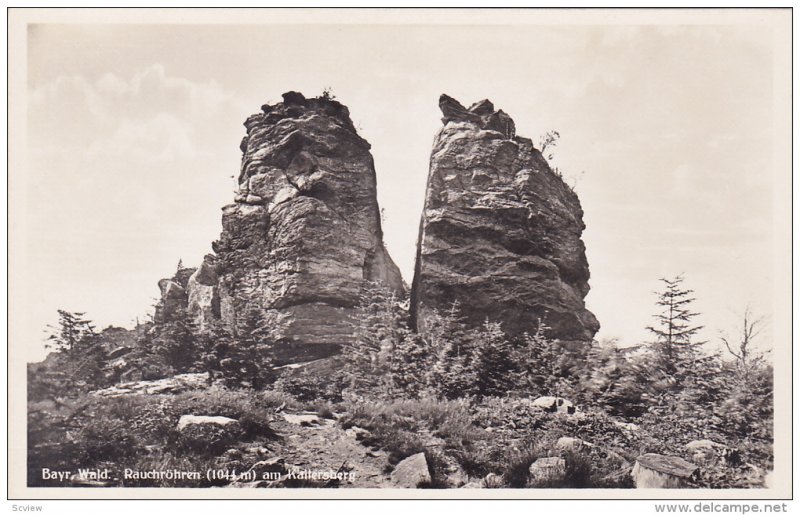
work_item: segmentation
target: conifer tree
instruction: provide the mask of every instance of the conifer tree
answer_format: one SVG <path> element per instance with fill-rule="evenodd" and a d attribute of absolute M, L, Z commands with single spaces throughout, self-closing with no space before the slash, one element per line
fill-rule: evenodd
<path fill-rule="evenodd" d="M 518 385 L 530 394 L 543 395 L 556 395 L 555 389 L 556 371 L 559 355 L 556 342 L 546 337 L 546 333 L 550 329 L 540 318 L 536 330 L 532 333 L 524 333 L 522 339 L 522 345 L 514 350 L 515 362 L 518 363 L 519 375 Z"/>
<path fill-rule="evenodd" d="M 663 278 L 659 279 L 664 283 L 664 291 L 657 292 L 658 298 L 656 303 L 661 311 L 655 316 L 657 323 L 646 328 L 656 337 L 653 343 L 657 361 L 656 365 L 666 373 L 668 381 L 673 384 L 681 382 L 684 377 L 691 373 L 691 363 L 695 358 L 695 348 L 705 342 L 695 340 L 696 333 L 702 329 L 702 325 L 695 325 L 694 320 L 700 314 L 691 310 L 691 304 L 696 299 L 692 297 L 693 290 L 681 287 L 684 280 L 682 274 L 671 279 Z"/>
<path fill-rule="evenodd" d="M 57 326 L 49 325 L 48 328 L 52 331 L 46 340 L 49 342 L 44 345 L 48 348 L 54 348 L 60 351 L 71 351 L 82 341 L 95 336 L 95 329 L 92 323 L 84 318 L 85 313 L 81 312 L 70 312 L 58 309 L 59 321 Z"/>
<path fill-rule="evenodd" d="M 477 335 L 476 331 L 467 330 L 462 319 L 458 303 L 454 302 L 444 314 L 435 311 L 428 319 L 426 332 L 422 335 L 427 344 L 431 357 L 431 364 L 426 381 L 429 389 L 437 396 L 448 398 L 455 398 L 467 396 L 474 393 L 475 383 L 475 369 L 473 365 L 473 350 Z"/>
<path fill-rule="evenodd" d="M 393 387 L 409 397 L 418 397 L 425 387 L 432 362 L 430 350 L 427 344 L 422 337 L 409 331 L 404 336 L 395 349 L 390 362 L 390 371 Z"/>
<path fill-rule="evenodd" d="M 197 326 L 192 316 L 188 314 L 186 309 L 182 307 L 177 307 L 167 315 L 163 323 L 157 325 L 151 344 L 153 353 L 161 358 L 165 365 L 172 368 L 174 372 L 186 372 L 194 364 L 197 347 Z"/>
<path fill-rule="evenodd" d="M 386 376 L 392 357 L 392 352 L 401 340 L 406 330 L 404 316 L 396 295 L 386 287 L 375 283 L 367 283 L 361 290 L 353 319 L 354 340 L 342 348 L 342 355 L 345 361 L 345 368 L 344 372 L 351 387 L 355 389 L 374 388 L 387 380 Z"/>
<path fill-rule="evenodd" d="M 512 349 L 507 337 L 501 328 L 499 323 L 487 321 L 479 333 L 478 341 L 480 346 L 475 360 L 476 382 L 476 392 L 482 396 L 503 396 L 513 387 L 516 379 L 516 366 L 512 357 Z"/>
<path fill-rule="evenodd" d="M 223 334 L 218 341 L 217 346 L 221 356 L 220 363 L 223 375 L 231 382 L 241 385 L 249 386 L 255 389 L 261 389 L 275 381 L 276 375 L 274 370 L 277 345 L 277 339 L 265 318 L 263 309 L 252 305 L 247 307 L 238 327 L 238 336 L 233 342 Z"/>
<path fill-rule="evenodd" d="M 680 350 L 689 348 L 703 342 L 694 342 L 693 338 L 704 326 L 693 325 L 694 318 L 700 314 L 690 310 L 690 304 L 695 300 L 691 295 L 694 290 L 682 289 L 681 284 L 684 279 L 681 274 L 672 279 L 660 278 L 666 288 L 661 292 L 657 292 L 658 298 L 656 304 L 661 307 L 661 312 L 655 315 L 657 322 L 654 326 L 648 326 L 647 329 L 656 336 L 656 342 L 667 358 L 673 359 Z"/>

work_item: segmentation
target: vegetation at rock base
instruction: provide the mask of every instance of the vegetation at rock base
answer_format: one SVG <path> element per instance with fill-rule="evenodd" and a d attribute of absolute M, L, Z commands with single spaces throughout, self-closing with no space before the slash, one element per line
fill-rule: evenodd
<path fill-rule="evenodd" d="M 708 351 L 693 339 L 700 315 L 691 311 L 691 297 L 678 278 L 664 282 L 665 290 L 657 295 L 657 324 L 653 327 L 654 341 L 625 349 L 610 341 L 581 345 L 551 339 L 544 321 L 521 337 L 508 337 L 498 323 L 467 324 L 457 304 L 433 317 L 425 332 L 410 331 L 405 299 L 376 285 L 366 285 L 352 322 L 357 339 L 337 356 L 294 367 L 274 367 L 273 353 L 278 344 L 256 308 L 244 315 L 236 337 L 215 326 L 201 333 L 180 310 L 156 324 L 146 324 L 130 332 L 114 327 L 96 333 L 82 314 L 60 314 L 61 325 L 52 332 L 61 343 L 45 364 L 32 367 L 29 379 L 29 486 L 42 485 L 41 468 L 75 470 L 80 467 L 150 470 L 252 469 L 266 458 L 284 455 L 312 463 L 325 453 L 342 470 L 357 466 L 355 454 L 336 455 L 333 442 L 352 437 L 368 458 L 382 465 L 376 474 L 387 479 L 402 460 L 423 452 L 431 478 L 428 488 L 482 487 L 539 488 L 632 488 L 631 468 L 640 454 L 655 453 L 697 460 L 686 444 L 710 439 L 723 449 L 712 461 L 703 461 L 695 487 L 732 488 L 761 486 L 772 465 L 772 367 L 757 350 L 761 319 L 747 309 L 735 336 L 723 336 L 726 353 Z M 221 429 L 198 444 L 181 433 L 177 424 L 184 415 L 232 418 L 237 430 L 227 435 Z M 122 486 L 223 486 L 234 480 L 219 478 L 194 480 L 162 479 L 119 480 Z M 562 458 L 563 469 L 558 475 L 538 477 L 531 472 L 538 459 Z M 540 397 L 570 401 L 577 411 L 552 409 L 537 402 Z M 282 486 L 334 486 L 340 483 L 297 481 Z M 335 439 L 328 443 L 313 443 L 320 435 Z M 199 380 L 183 385 L 180 373 Z M 287 423 L 294 416 L 300 417 L 298 426 Z"/>

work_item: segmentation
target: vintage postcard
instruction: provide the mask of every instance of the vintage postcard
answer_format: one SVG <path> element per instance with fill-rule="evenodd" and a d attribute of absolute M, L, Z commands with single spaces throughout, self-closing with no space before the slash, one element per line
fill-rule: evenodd
<path fill-rule="evenodd" d="M 14 499 L 270 498 L 721 499 L 756 501 L 791 498 L 791 9 L 33 9 L 11 8 L 9 15 L 9 498 Z"/>

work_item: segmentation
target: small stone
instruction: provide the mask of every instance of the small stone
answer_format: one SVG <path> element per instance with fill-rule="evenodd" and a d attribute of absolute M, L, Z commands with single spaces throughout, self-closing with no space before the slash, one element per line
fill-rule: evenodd
<path fill-rule="evenodd" d="M 285 463 L 285 459 L 281 457 L 274 457 L 257 462 L 247 472 L 254 472 L 260 479 L 264 473 L 278 474 L 284 474 L 289 470 Z"/>
<path fill-rule="evenodd" d="M 238 421 L 227 417 L 219 416 L 207 416 L 183 415 L 179 420 L 177 427 L 178 432 L 183 431 L 193 425 L 214 425 L 221 426 L 238 425 Z"/>
<path fill-rule="evenodd" d="M 282 416 L 288 423 L 296 425 L 319 425 L 320 421 L 319 417 L 315 414 L 298 414 L 282 413 Z"/>
<path fill-rule="evenodd" d="M 548 412 L 555 413 L 574 414 L 576 410 L 573 404 L 569 401 L 560 397 L 544 396 L 545 397 L 540 397 L 531 402 L 532 406 L 542 409 Z"/>
<path fill-rule="evenodd" d="M 711 466 L 725 463 L 727 458 L 734 456 L 734 452 L 726 446 L 720 443 L 705 439 L 706 440 L 696 440 L 691 442 L 686 445 L 686 449 L 692 462 L 699 465 L 704 465 Z"/>
<path fill-rule="evenodd" d="M 637 424 L 618 421 L 613 421 L 614 425 L 626 431 L 629 431 L 634 432 L 639 430 L 639 426 Z"/>
<path fill-rule="evenodd" d="M 494 473 L 490 473 L 485 476 L 481 482 L 483 488 L 500 488 L 504 487 L 504 482 L 502 476 Z"/>
<path fill-rule="evenodd" d="M 556 449 L 563 451 L 576 452 L 580 452 L 593 446 L 589 443 L 581 439 L 572 437 L 562 437 L 558 439 L 555 445 Z"/>

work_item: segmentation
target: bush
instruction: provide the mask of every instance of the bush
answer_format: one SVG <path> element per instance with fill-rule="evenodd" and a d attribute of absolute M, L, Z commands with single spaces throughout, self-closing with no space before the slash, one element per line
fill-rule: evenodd
<path fill-rule="evenodd" d="M 335 419 L 334 410 L 333 406 L 329 403 L 324 401 L 320 401 L 314 405 L 314 409 L 316 412 L 317 416 L 323 419 Z"/>
<path fill-rule="evenodd" d="M 310 402 L 321 400 L 337 403 L 343 401 L 342 392 L 345 387 L 345 379 L 341 374 L 335 371 L 322 377 L 311 373 L 304 368 L 298 370 L 284 369 L 273 385 L 274 389 L 290 396 L 299 401 Z"/>
<path fill-rule="evenodd" d="M 238 420 L 246 438 L 254 438 L 259 437 L 274 438 L 275 436 L 269 425 L 274 408 L 272 404 L 266 402 L 269 397 L 259 395 L 247 390 L 230 390 L 218 387 L 212 387 L 207 390 L 195 392 L 186 392 L 175 396 L 173 400 L 173 410 L 178 418 L 184 414 L 199 414 L 211 416 L 223 416 Z"/>
<path fill-rule="evenodd" d="M 546 450 L 540 446 L 530 446 L 518 451 L 513 451 L 510 455 L 506 457 L 507 460 L 502 472 L 503 478 L 506 484 L 513 488 L 523 488 L 527 486 L 529 481 L 529 466 L 539 458 L 547 455 Z"/>
<path fill-rule="evenodd" d="M 408 456 L 425 451 L 425 439 L 442 438 L 447 449 L 462 450 L 480 435 L 472 423 L 472 419 L 466 401 L 443 401 L 428 399 L 387 402 L 360 402 L 348 405 L 346 414 L 341 422 L 344 427 L 358 426 L 369 430 L 372 436 L 363 443 L 380 446 L 390 454 L 390 462 L 396 463 Z"/>

